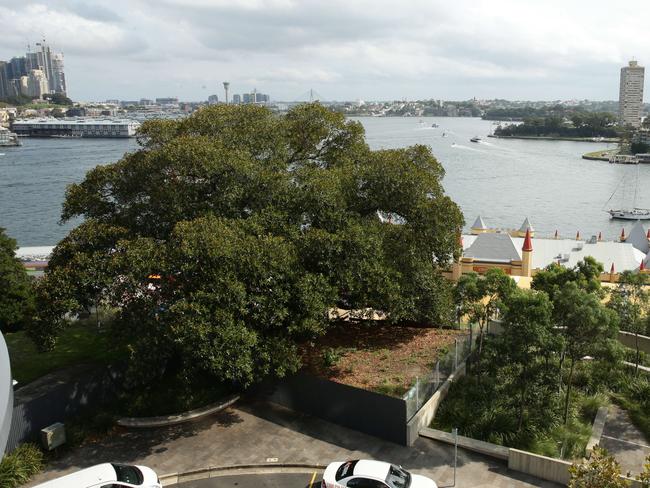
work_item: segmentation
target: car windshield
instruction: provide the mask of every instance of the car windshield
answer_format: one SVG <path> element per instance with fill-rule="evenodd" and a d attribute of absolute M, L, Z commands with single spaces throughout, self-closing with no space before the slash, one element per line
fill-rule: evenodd
<path fill-rule="evenodd" d="M 122 482 L 128 483 L 136 485 L 140 485 L 143 481 L 143 476 L 139 469 L 133 466 L 124 465 L 116 464 L 112 464 L 112 465 L 116 472 L 117 481 Z"/>
<path fill-rule="evenodd" d="M 405 470 L 400 467 L 395 465 L 391 465 L 389 471 L 388 475 L 386 479 L 386 483 L 392 488 L 409 488 L 411 480 L 411 475 Z"/>
<path fill-rule="evenodd" d="M 355 467 L 358 461 L 356 460 L 354 461 L 349 461 L 342 464 L 338 469 L 335 477 L 337 482 L 338 481 L 344 478 L 352 475 Z"/>

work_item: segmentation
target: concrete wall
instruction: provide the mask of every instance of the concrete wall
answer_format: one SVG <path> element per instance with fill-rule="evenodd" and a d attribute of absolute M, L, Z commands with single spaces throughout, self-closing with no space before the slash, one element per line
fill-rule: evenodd
<path fill-rule="evenodd" d="M 457 439 L 450 433 L 425 427 L 420 430 L 419 434 L 423 437 L 453 445 L 456 441 L 459 447 L 503 460 L 508 460 L 509 456 L 509 448 L 478 440 L 458 435 Z"/>
<path fill-rule="evenodd" d="M 307 413 L 334 423 L 406 446 L 406 403 L 403 399 L 391 397 L 308 375 L 300 373 L 274 383 L 268 383 L 257 388 L 257 393 L 264 396 L 270 401 L 296 411 Z"/>
<path fill-rule="evenodd" d="M 619 331 L 618 338 L 619 342 L 628 347 L 634 349 L 636 349 L 635 341 L 636 342 L 635 334 L 623 331 Z M 639 335 L 638 339 L 639 341 L 639 349 L 645 353 L 650 354 L 650 337 Z"/>
<path fill-rule="evenodd" d="M 41 429 L 56 422 L 64 422 L 68 418 L 75 415 L 84 408 L 101 404 L 111 398 L 115 393 L 121 377 L 121 370 L 111 368 L 89 369 L 86 364 L 66 370 L 47 375 L 17 390 L 15 394 L 11 427 L 6 450 L 12 450 L 20 443 L 39 440 Z"/>
<path fill-rule="evenodd" d="M 509 451 L 508 464 L 508 468 L 513 470 L 532 475 L 541 479 L 565 485 L 567 485 L 570 479 L 569 468 L 572 464 L 571 462 L 551 458 L 511 448 Z"/>
<path fill-rule="evenodd" d="M 406 442 L 410 447 L 415 442 L 420 434 L 421 429 L 428 427 L 434 418 L 440 404 L 446 396 L 451 384 L 454 380 L 463 376 L 466 371 L 466 365 L 462 364 L 440 387 L 433 395 L 418 411 L 407 424 L 406 431 L 407 438 Z"/>
<path fill-rule="evenodd" d="M 586 447 L 586 454 L 589 459 L 593 451 L 595 446 L 599 444 L 603 432 L 607 417 L 608 413 L 608 407 L 604 406 L 599 408 L 593 423 L 592 428 L 592 433 Z"/>

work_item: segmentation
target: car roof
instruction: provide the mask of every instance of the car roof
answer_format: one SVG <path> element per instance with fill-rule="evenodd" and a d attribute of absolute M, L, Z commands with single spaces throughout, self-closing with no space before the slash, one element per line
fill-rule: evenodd
<path fill-rule="evenodd" d="M 370 477 L 383 480 L 387 478 L 391 464 L 385 462 L 372 460 L 359 460 L 356 465 L 353 472 L 354 476 Z"/>
<path fill-rule="evenodd" d="M 102 483 L 116 481 L 117 479 L 116 471 L 110 463 L 105 463 L 93 466 L 44 483 L 38 486 L 38 488 L 69 488 L 73 486 L 83 487 L 92 486 Z"/>

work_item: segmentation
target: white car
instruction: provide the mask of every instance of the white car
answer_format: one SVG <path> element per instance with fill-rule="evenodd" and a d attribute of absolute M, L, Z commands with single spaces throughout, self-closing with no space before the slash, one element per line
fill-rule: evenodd
<path fill-rule="evenodd" d="M 334 462 L 329 464 L 324 473 L 321 488 L 437 488 L 436 482 L 424 476 L 409 473 L 400 466 L 384 462 L 371 460 L 354 460 L 345 462 Z"/>
<path fill-rule="evenodd" d="M 138 466 L 110 463 L 103 463 L 105 464 L 96 465 L 38 485 L 33 488 L 161 488 L 161 485 L 155 472 L 150 468 L 143 466 Z"/>

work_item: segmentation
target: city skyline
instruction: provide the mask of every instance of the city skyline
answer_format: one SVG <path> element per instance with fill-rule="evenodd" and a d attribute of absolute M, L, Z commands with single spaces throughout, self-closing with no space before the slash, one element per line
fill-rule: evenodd
<path fill-rule="evenodd" d="M 246 0 L 238 2 L 195 0 L 167 0 L 155 4 L 148 0 L 95 2 L 91 5 L 75 0 L 53 0 L 21 4 L 0 0 L 0 19 L 5 31 L 0 42 L 0 60 L 24 52 L 28 41 L 45 37 L 56 50 L 65 52 L 69 96 L 78 100 L 135 99 L 140 97 L 176 96 L 184 100 L 205 100 L 211 94 L 223 95 L 222 79 L 230 80 L 232 93 L 245 93 L 257 87 L 278 100 L 304 100 L 312 87 L 326 100 L 379 100 L 440 98 L 448 100 L 505 98 L 523 100 L 589 99 L 617 100 L 620 67 L 635 58 L 644 66 L 650 53 L 650 39 L 640 34 L 650 6 L 639 0 L 626 2 L 625 8 L 612 9 L 604 2 L 520 2 L 500 0 L 484 4 L 462 0 L 451 5 L 441 1 L 410 1 L 395 8 L 390 2 L 297 2 L 290 0 Z"/>
<path fill-rule="evenodd" d="M 13 55 L 5 61 L 0 60 L 0 98 L 8 98 L 22 96 L 36 98 L 41 98 L 47 94 L 66 94 L 66 80 L 64 70 L 64 58 L 62 53 L 56 53 L 43 38 L 41 41 L 27 45 L 27 51 L 23 54 Z"/>

